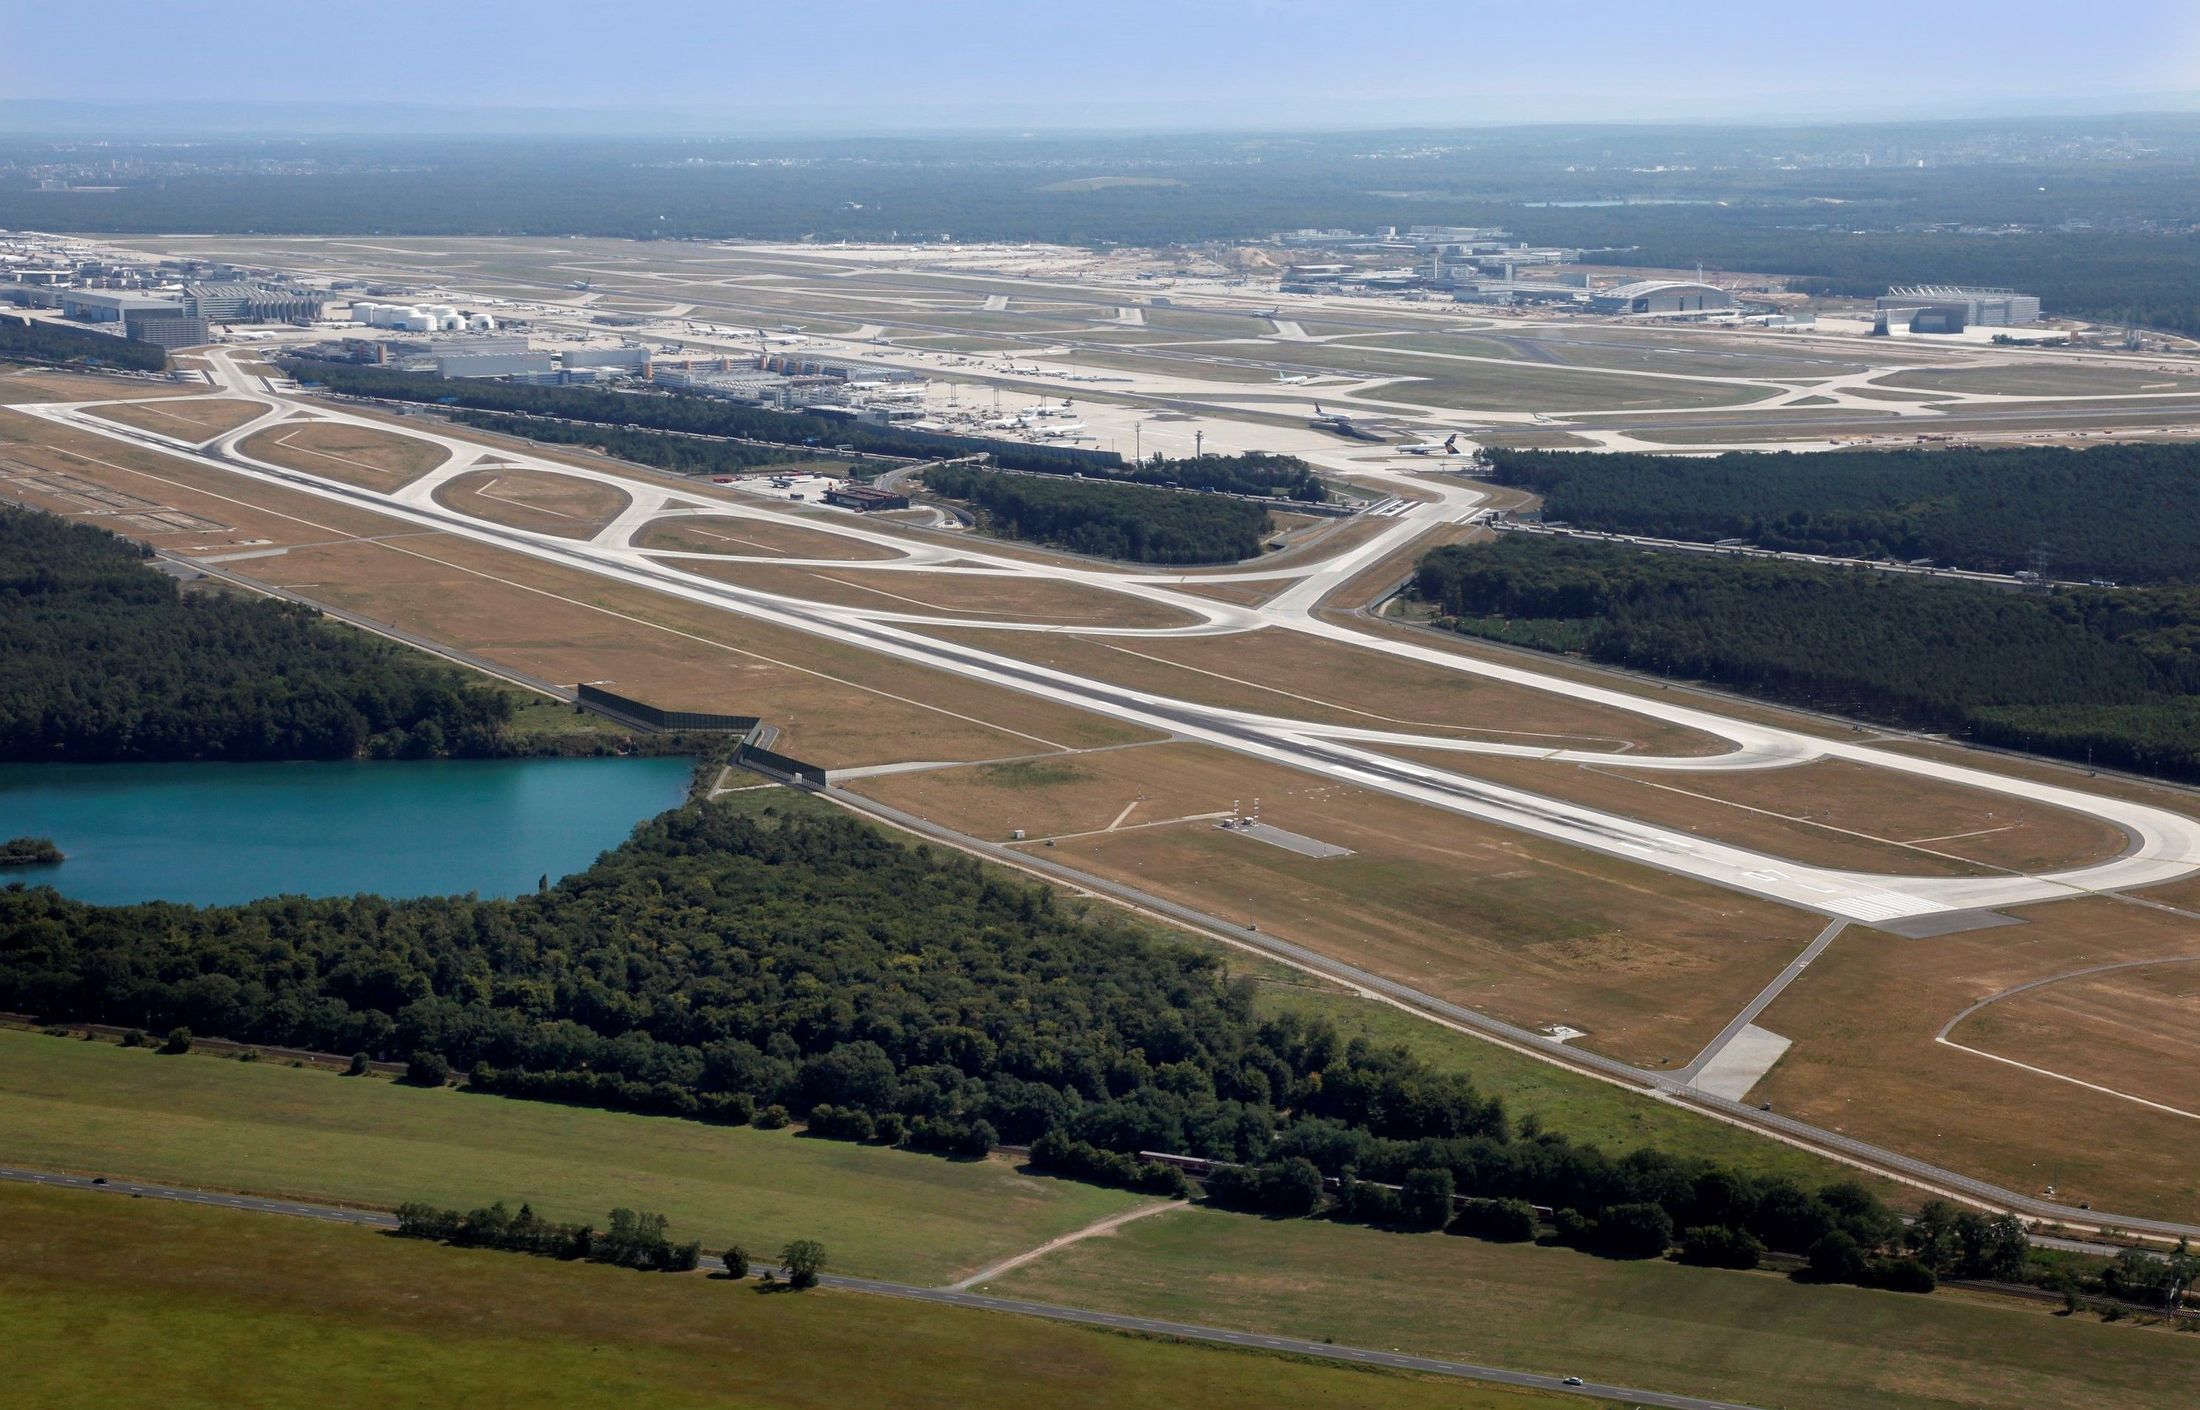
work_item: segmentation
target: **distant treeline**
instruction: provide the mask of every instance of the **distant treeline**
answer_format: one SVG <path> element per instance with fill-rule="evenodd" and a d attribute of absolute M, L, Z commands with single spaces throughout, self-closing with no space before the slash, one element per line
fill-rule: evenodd
<path fill-rule="evenodd" d="M 1584 455 L 1542 451 L 1491 450 L 1489 479 L 1541 495 L 1546 518 L 1584 528 L 1699 541 L 1744 538 L 1765 548 L 1902 561 L 1919 560 L 2009 574 L 2044 562 L 2051 577 L 2139 582 L 2200 581 L 2200 445 L 2119 443 L 2080 450 L 2057 448 L 1912 450 L 1794 453 L 1739 452 L 1704 458 L 1641 454 Z"/>
<path fill-rule="evenodd" d="M 1237 561 L 1258 556 L 1270 521 L 1267 509 L 1237 499 L 1097 481 L 1011 475 L 959 464 L 926 470 L 924 482 L 931 492 L 977 506 L 985 526 L 1006 535 L 1050 544 L 1081 553 L 1141 563 L 1194 564 Z"/>
<path fill-rule="evenodd" d="M 1789 703 L 1911 726 L 1962 731 L 1979 741 L 2173 777 L 2200 779 L 2200 589 L 2020 593 L 1939 580 L 1766 560 L 1659 552 L 1512 534 L 1492 544 L 1439 548 L 1421 560 L 1415 590 L 1458 631 L 1715 684 Z"/>
<path fill-rule="evenodd" d="M 166 351 L 155 344 L 0 313 L 0 359 L 53 364 L 77 363 L 145 371 L 163 371 L 169 366 Z"/>
<path fill-rule="evenodd" d="M 1403 1183 L 1414 1171 L 1443 1170 L 1462 1192 L 1562 1206 L 1599 1220 L 1614 1206 L 1656 1203 L 1676 1226 L 1729 1225 L 1796 1252 L 1838 1227 L 1881 1236 L 1895 1225 L 1870 1194 L 1847 1184 L 1816 1191 L 1646 1149 L 1621 1155 L 1516 1128 L 1503 1102 L 1463 1075 L 1295 1015 L 1264 1017 L 1218 953 L 1171 941 L 955 854 L 906 844 L 843 814 L 692 805 L 642 824 L 627 844 L 543 892 L 513 900 L 286 897 L 230 907 L 90 906 L 43 888 L 0 887 L 0 1009 L 53 1018 L 220 1034 L 238 1040 L 409 1059 L 435 1081 L 441 1064 L 497 1075 L 492 1090 L 695 1117 L 786 1125 L 788 1110 L 811 1113 L 811 1134 L 976 1155 L 995 1140 L 1030 1144 L 1047 1169 L 1169 1193 L 1183 1188 L 1178 1174 L 1135 1159 L 1149 1149 L 1245 1163 L 1304 1161 L 1322 1174 Z M 421 1217 L 432 1237 L 454 1237 L 463 1226 Z"/>
<path fill-rule="evenodd" d="M 1064 474 L 1114 466 L 1117 457 L 1055 447 L 1017 446 L 975 438 L 906 432 L 814 414 L 781 412 L 697 395 L 607 392 L 583 387 L 535 386 L 478 379 L 446 379 L 434 375 L 314 361 L 295 364 L 296 375 L 338 393 L 493 412 L 512 412 L 640 430 L 662 430 L 763 441 L 781 445 L 830 448 L 845 445 L 860 453 L 927 459 L 986 451 L 1007 468 Z"/>
<path fill-rule="evenodd" d="M 400 757 L 498 753 L 500 729 L 512 714 L 511 698 L 423 655 L 355 631 L 324 624 L 310 608 L 211 591 L 185 594 L 174 580 L 149 568 L 140 549 L 104 531 L 35 511 L 0 507 L 0 761 L 127 761 L 341 759 L 365 755 Z"/>

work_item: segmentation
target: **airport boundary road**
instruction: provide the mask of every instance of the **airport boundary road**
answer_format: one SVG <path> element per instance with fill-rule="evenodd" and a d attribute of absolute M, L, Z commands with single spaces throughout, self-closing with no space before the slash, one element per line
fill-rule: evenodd
<path fill-rule="evenodd" d="M 1021 1316 L 1109 1330 L 1556 1393 L 1663 1410 L 1757 1410 L 1749 1405 L 1604 1384 L 1568 1384 L 1563 1378 L 1463 1362 L 1042 1303 L 962 1291 L 827 1274 L 818 1280 L 824 1286 L 844 1291 Z M 0 1180 L 59 1189 L 177 1202 L 235 1211 L 307 1218 L 382 1231 L 395 1230 L 397 1219 L 382 1211 L 368 1210 L 16 1168 L 0 1167 Z M 722 1259 L 705 1257 L 703 1267 L 722 1272 Z"/>

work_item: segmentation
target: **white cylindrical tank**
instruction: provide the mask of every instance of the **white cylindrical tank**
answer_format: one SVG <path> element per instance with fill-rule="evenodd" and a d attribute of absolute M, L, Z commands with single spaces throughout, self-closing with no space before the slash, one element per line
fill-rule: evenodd
<path fill-rule="evenodd" d="M 494 319 L 488 315 L 477 313 L 470 316 L 467 320 L 467 327 L 470 331 L 481 332 L 487 332 L 494 331 L 496 325 Z"/>
<path fill-rule="evenodd" d="M 398 315 L 392 326 L 400 328 L 406 331 L 427 332 L 435 330 L 435 320 L 427 314 L 415 309 L 407 309 Z"/>
<path fill-rule="evenodd" d="M 354 301 L 351 307 L 351 316 L 353 320 L 371 326 L 377 305 L 370 301 Z"/>
<path fill-rule="evenodd" d="M 441 331 L 462 331 L 465 326 L 465 320 L 463 316 L 454 312 L 446 314 L 430 314 Z"/>

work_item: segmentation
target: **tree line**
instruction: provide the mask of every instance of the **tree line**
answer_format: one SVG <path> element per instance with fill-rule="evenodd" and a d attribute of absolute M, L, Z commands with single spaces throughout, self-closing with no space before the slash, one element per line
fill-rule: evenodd
<path fill-rule="evenodd" d="M 1232 494 L 1290 499 L 1308 503 L 1325 503 L 1330 493 L 1311 467 L 1300 457 L 1252 450 L 1235 456 L 1214 454 L 1168 459 L 1157 454 L 1107 475 L 1111 478 L 1164 487 L 1209 490 Z"/>
<path fill-rule="evenodd" d="M 1132 562 L 1174 564 L 1231 562 L 1259 556 L 1270 521 L 1267 509 L 1242 500 L 1133 485 L 1004 474 L 965 464 L 928 468 L 923 479 L 930 492 L 976 506 L 982 526 L 1006 536 L 1051 544 L 1077 552 Z"/>
<path fill-rule="evenodd" d="M 595 423 L 577 424 L 564 420 L 460 410 L 450 413 L 452 422 L 547 444 L 577 445 L 596 449 L 614 458 L 684 474 L 739 474 L 761 468 L 816 460 L 814 452 L 632 429 Z"/>
<path fill-rule="evenodd" d="M 515 1213 L 499 1200 L 491 1205 L 464 1212 L 412 1201 L 398 1206 L 396 1235 L 451 1244 L 602 1263 L 648 1271 L 685 1272 L 700 1266 L 701 1242 L 674 1243 L 669 1239 L 667 1216 L 620 1207 L 610 1211 L 607 1228 L 545 1220 L 524 1202 Z"/>
<path fill-rule="evenodd" d="M 985 452 L 1007 468 L 1054 474 L 1089 472 L 1121 464 L 1113 453 L 1055 446 L 1030 446 L 992 439 L 882 427 L 814 413 L 781 411 L 697 395 L 656 391 L 613 392 L 584 387 L 527 385 L 474 378 L 463 379 L 314 360 L 292 360 L 294 375 L 341 394 L 474 410 L 556 418 L 643 431 L 652 430 L 747 439 L 789 446 L 850 447 L 853 452 L 921 459 Z M 505 430 L 506 421 L 476 421 L 472 423 Z"/>
<path fill-rule="evenodd" d="M 1735 452 L 1707 458 L 1622 453 L 1592 455 L 1499 449 L 1488 452 L 1488 479 L 1541 495 L 1546 519 L 1588 529 L 1707 542 L 1738 537 L 1770 549 L 1907 562 L 1922 559 L 1978 571 L 2013 573 L 2044 563 L 2050 576 L 2138 583 L 2200 580 L 2200 500 L 2189 492 L 2200 471 L 2200 446 L 2134 443 L 2068 448 Z"/>
<path fill-rule="evenodd" d="M 500 731 L 512 714 L 511 698 L 421 654 L 322 621 L 318 613 L 294 604 L 217 592 L 184 592 L 174 580 L 147 567 L 148 552 L 102 530 L 36 511 L 0 506 L 0 760 L 16 762 L 331 759 L 495 754 L 501 750 Z"/>
<path fill-rule="evenodd" d="M 1956 582 L 1779 561 L 1658 552 L 1602 543 L 1508 535 L 1491 545 L 1442 547 L 1423 558 L 1414 581 L 1415 594 L 1443 615 L 1438 625 L 1474 635 L 1702 681 L 1788 703 L 1908 726 L 1961 731 L 1978 741 L 2173 777 L 2200 777 L 2200 656 L 2191 648 L 2200 619 L 2200 589 L 2012 591 Z"/>
<path fill-rule="evenodd" d="M 166 351 L 156 344 L 0 313 L 0 360 L 53 364 L 77 364 L 145 371 L 165 371 L 169 365 Z"/>
<path fill-rule="evenodd" d="M 438 1060 L 497 1091 L 768 1127 L 809 1112 L 813 1134 L 977 1155 L 998 1141 L 1032 1145 L 1034 1163 L 1061 1173 L 1165 1193 L 1182 1190 L 1181 1173 L 1137 1158 L 1161 1150 L 1240 1165 L 1303 1161 L 1321 1175 L 1406 1184 L 1417 1170 L 1444 1170 L 1460 1192 L 1572 1208 L 1599 1220 L 1615 1205 L 1658 1203 L 1680 1227 L 1731 1223 L 1774 1247 L 1801 1249 L 1846 1215 L 1877 1208 L 1862 1192 L 1751 1179 L 1712 1163 L 1646 1149 L 1617 1155 L 1540 1131 L 1461 1073 L 1440 1071 L 1402 1047 L 1345 1039 L 1327 1021 L 1256 1013 L 1252 988 L 1217 953 L 1180 944 L 949 853 L 903 844 L 858 820 L 806 810 L 749 813 L 698 803 L 645 822 L 625 846 L 542 892 L 514 900 L 285 897 L 232 907 L 88 906 L 44 888 L 0 887 L 0 1009 L 161 1030 L 176 1025 L 253 1042 Z"/>

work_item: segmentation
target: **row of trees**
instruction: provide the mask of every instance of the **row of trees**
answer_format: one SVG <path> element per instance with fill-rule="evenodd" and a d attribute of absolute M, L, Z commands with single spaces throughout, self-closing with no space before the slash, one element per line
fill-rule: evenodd
<path fill-rule="evenodd" d="M 426 1239 L 464 1247 L 488 1248 L 557 1258 L 584 1260 L 649 1271 L 689 1272 L 700 1266 L 700 1242 L 671 1243 L 666 1216 L 619 1207 L 610 1212 L 607 1228 L 546 1220 L 524 1202 L 516 1212 L 500 1202 L 465 1212 L 412 1201 L 398 1206 L 396 1233 L 401 1237 Z"/>
<path fill-rule="evenodd" d="M 1233 456 L 1214 454 L 1169 459 L 1156 454 L 1109 475 L 1143 484 L 1204 490 L 1243 495 L 1286 498 L 1308 503 L 1321 503 L 1328 499 L 1328 490 L 1309 464 L 1298 457 L 1254 450 Z"/>
<path fill-rule="evenodd" d="M 163 372 L 169 364 L 166 352 L 159 345 L 12 315 L 0 314 L 0 360 Z"/>
<path fill-rule="evenodd" d="M 1414 589 L 1454 630 L 1712 683 L 1782 701 L 1917 727 L 1962 730 L 1979 741 L 2175 777 L 2200 777 L 2200 658 L 2191 647 L 2200 624 L 2200 590 L 2010 592 L 1953 582 L 1784 562 L 1644 551 L 1617 545 L 1512 534 L 1491 545 L 1446 547 L 1423 558 Z"/>
<path fill-rule="evenodd" d="M 2188 491 L 2200 469 L 2200 445 L 2129 443 L 2085 448 L 1882 450 L 1803 453 L 1739 452 L 1704 458 L 1625 453 L 1587 456 L 1543 451 L 1492 450 L 1488 478 L 1541 495 L 1547 519 L 1597 530 L 1708 542 L 1737 537 L 1774 549 L 1907 562 L 1922 559 L 1974 570 L 2013 573 L 2044 564 L 2052 576 L 2151 583 L 2200 581 L 2200 502 Z"/>
<path fill-rule="evenodd" d="M 0 508 L 0 761 L 131 761 L 323 759 L 495 754 L 512 699 L 420 654 L 320 621 L 318 613 L 292 604 L 220 593 L 183 593 L 174 580 L 147 567 L 143 550 L 101 530 L 35 511 Z"/>
<path fill-rule="evenodd" d="M 819 414 L 786 412 L 698 395 L 657 392 L 613 392 L 584 387 L 527 385 L 479 379 L 446 379 L 435 375 L 319 361 L 295 361 L 292 370 L 301 378 L 342 394 L 537 418 L 554 418 L 602 426 L 754 440 L 788 446 L 823 447 L 849 446 L 856 453 L 928 459 L 985 451 L 1007 468 L 1054 474 L 1103 471 L 1121 464 L 1113 453 L 1054 446 L 1040 446 L 871 425 Z M 474 423 L 502 428 L 510 423 L 493 418 Z"/>
<path fill-rule="evenodd" d="M 1270 521 L 1267 510 L 1242 500 L 1131 485 L 1004 474 L 966 464 L 927 469 L 924 482 L 932 493 L 973 504 L 986 527 L 1007 536 L 1049 543 L 1077 552 L 1132 562 L 1182 564 L 1229 562 L 1259 556 Z"/>

